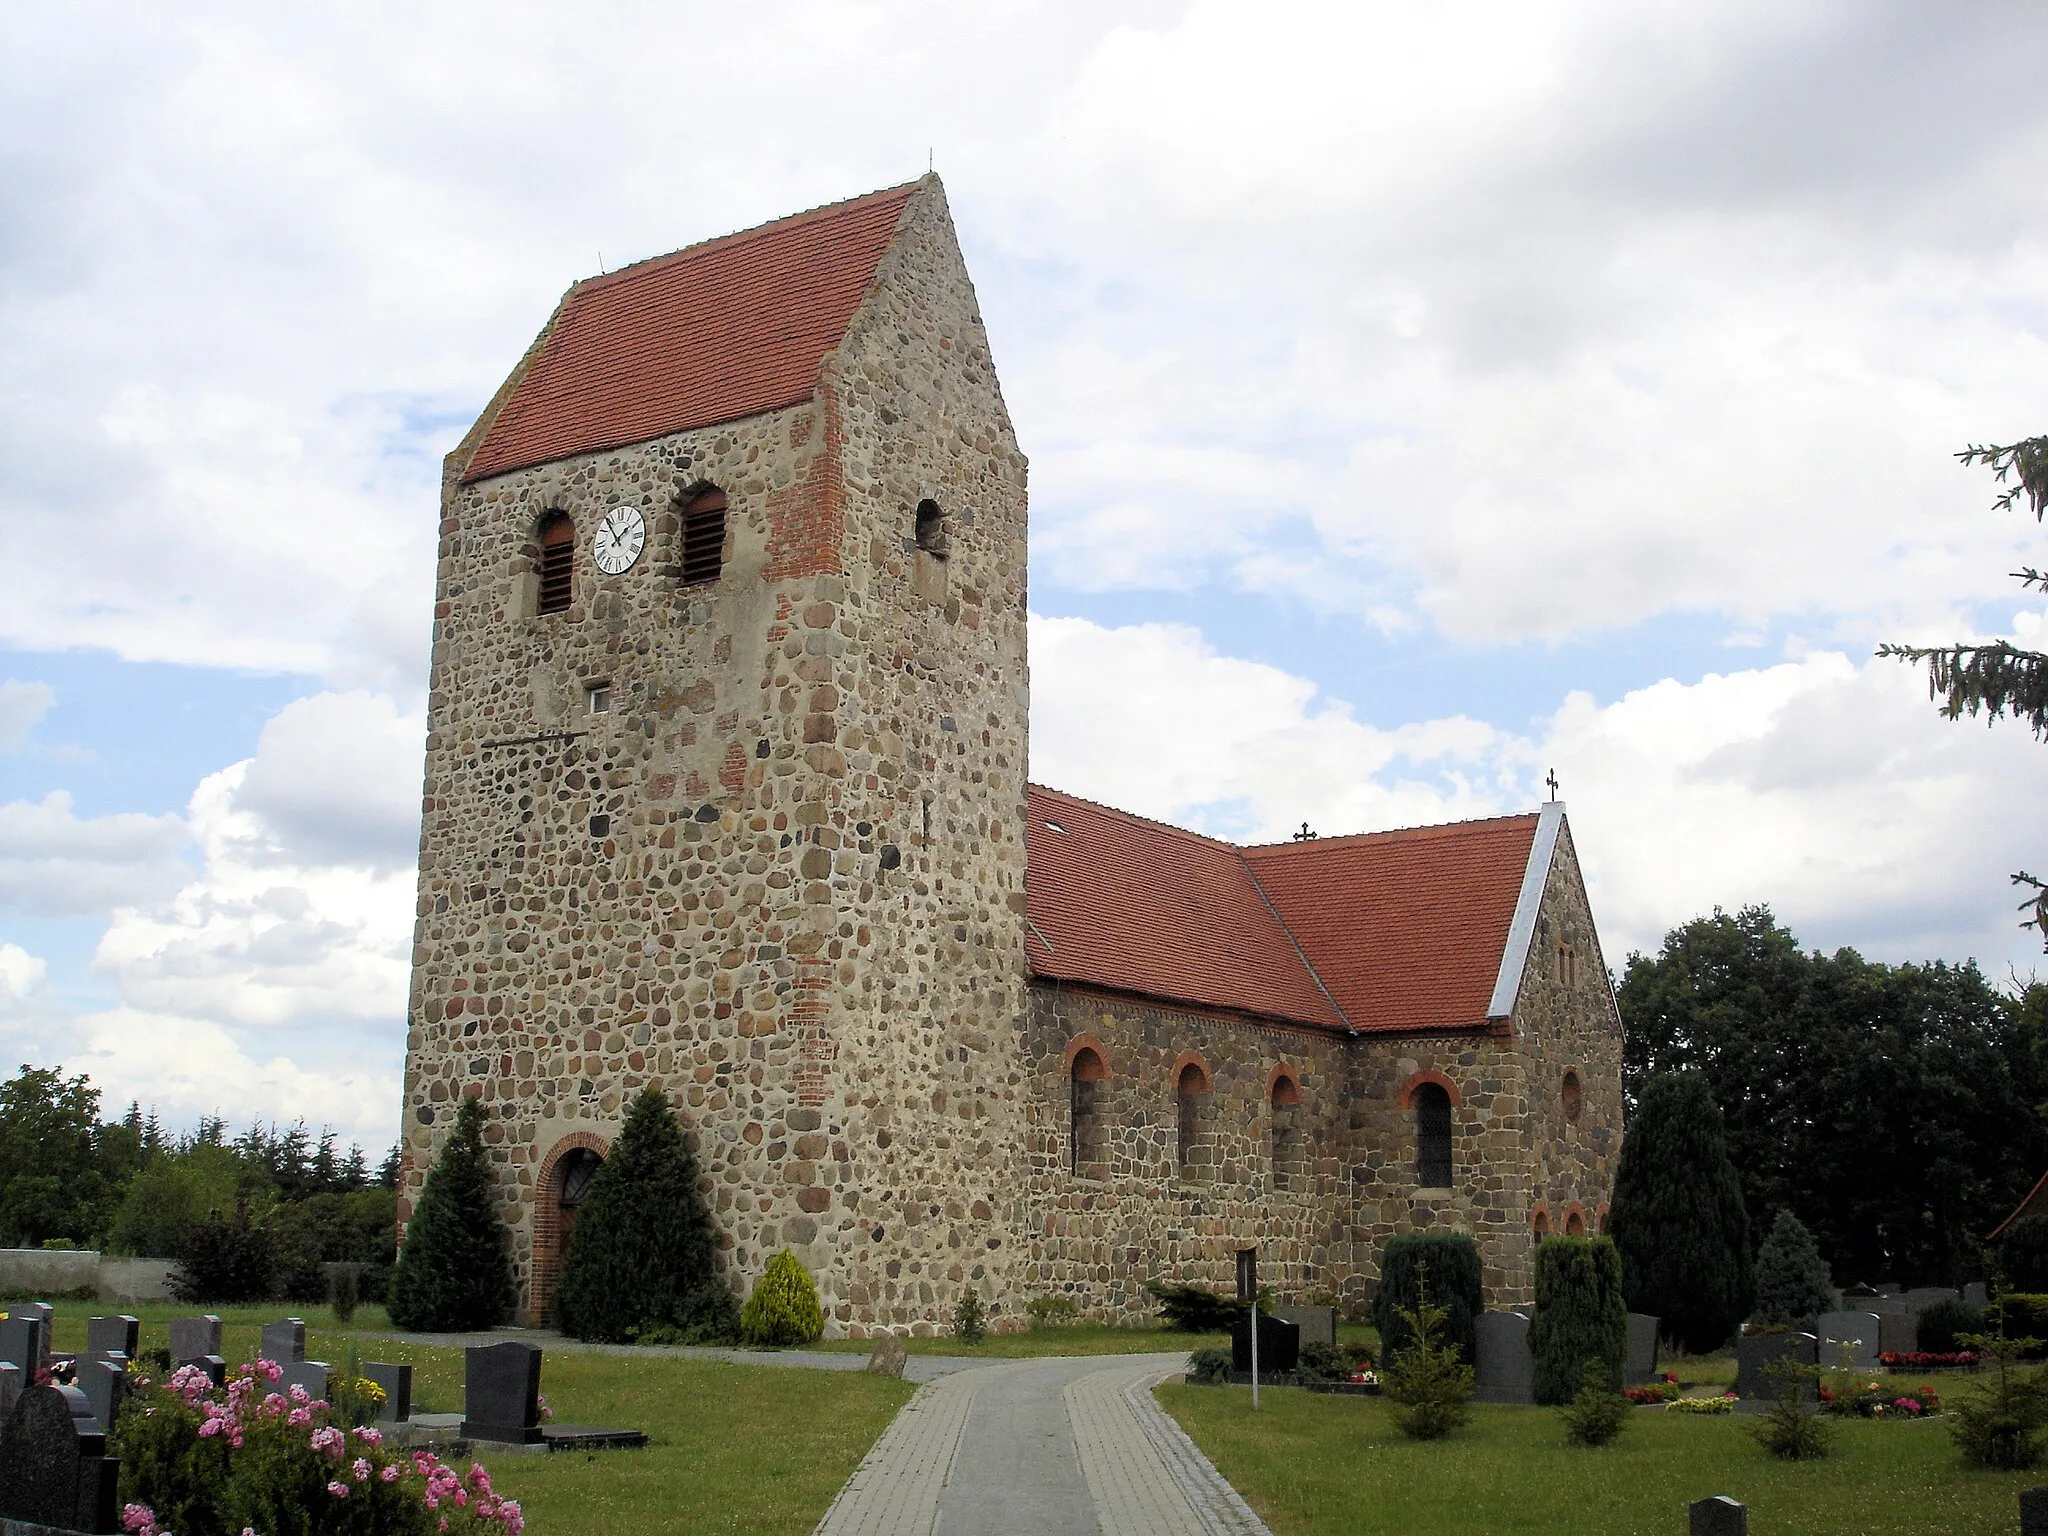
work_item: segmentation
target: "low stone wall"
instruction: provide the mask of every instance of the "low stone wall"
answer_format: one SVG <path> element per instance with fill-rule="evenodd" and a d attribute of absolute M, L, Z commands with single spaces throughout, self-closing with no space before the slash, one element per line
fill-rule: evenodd
<path fill-rule="evenodd" d="M 175 1265 L 168 1260 L 112 1258 L 90 1250 L 0 1250 L 0 1290 L 15 1290 L 54 1295 L 91 1287 L 102 1302 L 134 1302 L 172 1299 L 169 1281 Z"/>

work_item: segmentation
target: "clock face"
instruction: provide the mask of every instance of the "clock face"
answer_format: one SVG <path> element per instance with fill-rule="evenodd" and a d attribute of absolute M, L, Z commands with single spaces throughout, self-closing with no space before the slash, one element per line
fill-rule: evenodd
<path fill-rule="evenodd" d="M 607 512 L 593 537 L 592 550 L 595 563 L 603 575 L 616 576 L 631 568 L 645 547 L 645 523 L 641 512 L 636 508 L 621 506 Z"/>

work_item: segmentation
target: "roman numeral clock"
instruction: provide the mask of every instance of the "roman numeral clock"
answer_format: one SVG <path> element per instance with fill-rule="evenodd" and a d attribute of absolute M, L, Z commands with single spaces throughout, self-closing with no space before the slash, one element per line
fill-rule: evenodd
<path fill-rule="evenodd" d="M 622 574 L 634 565 L 645 546 L 646 530 L 643 516 L 637 508 L 621 506 L 608 510 L 592 538 L 592 554 L 594 562 L 603 574 L 613 577 Z"/>

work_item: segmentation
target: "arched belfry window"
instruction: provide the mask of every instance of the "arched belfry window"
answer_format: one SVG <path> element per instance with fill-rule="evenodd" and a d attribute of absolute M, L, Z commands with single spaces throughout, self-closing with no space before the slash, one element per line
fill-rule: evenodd
<path fill-rule="evenodd" d="M 1176 1170 L 1181 1178 L 1198 1178 L 1206 1164 L 1206 1154 L 1202 1144 L 1203 1105 L 1210 1088 L 1209 1075 L 1199 1062 L 1189 1061 L 1182 1066 L 1176 1077 Z"/>
<path fill-rule="evenodd" d="M 680 576 L 684 585 L 706 584 L 717 581 L 721 575 L 726 528 L 727 500 L 723 491 L 714 487 L 699 490 L 684 506 Z"/>
<path fill-rule="evenodd" d="M 944 559 L 949 551 L 943 515 L 937 502 L 928 498 L 918 502 L 915 517 L 915 540 L 919 551 Z"/>
<path fill-rule="evenodd" d="M 573 595 L 573 576 L 576 536 L 574 521 L 565 513 L 556 510 L 544 517 L 535 533 L 539 547 L 538 570 L 538 612 L 544 614 L 564 611 L 570 606 Z"/>
<path fill-rule="evenodd" d="M 1070 1071 L 1070 1172 L 1077 1177 L 1101 1178 L 1106 1176 L 1105 1129 L 1101 1102 L 1101 1085 L 1108 1076 L 1108 1069 L 1101 1056 L 1091 1047 L 1083 1047 L 1074 1053 Z"/>
<path fill-rule="evenodd" d="M 1427 1189 L 1447 1189 L 1453 1184 L 1452 1128 L 1452 1106 L 1449 1094 L 1440 1084 L 1427 1082 L 1417 1085 L 1412 1094 L 1417 1146 L 1416 1169 L 1418 1186 Z"/>

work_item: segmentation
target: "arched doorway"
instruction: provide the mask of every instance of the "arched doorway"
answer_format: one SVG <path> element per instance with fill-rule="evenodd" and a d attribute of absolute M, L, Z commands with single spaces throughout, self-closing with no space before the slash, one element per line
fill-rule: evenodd
<path fill-rule="evenodd" d="M 543 1166 L 537 1185 L 534 1218 L 534 1263 L 529 1308 L 531 1322 L 540 1326 L 552 1321 L 552 1310 L 562 1262 L 579 1209 L 608 1149 L 604 1141 L 586 1132 L 566 1137 L 552 1151 Z"/>

